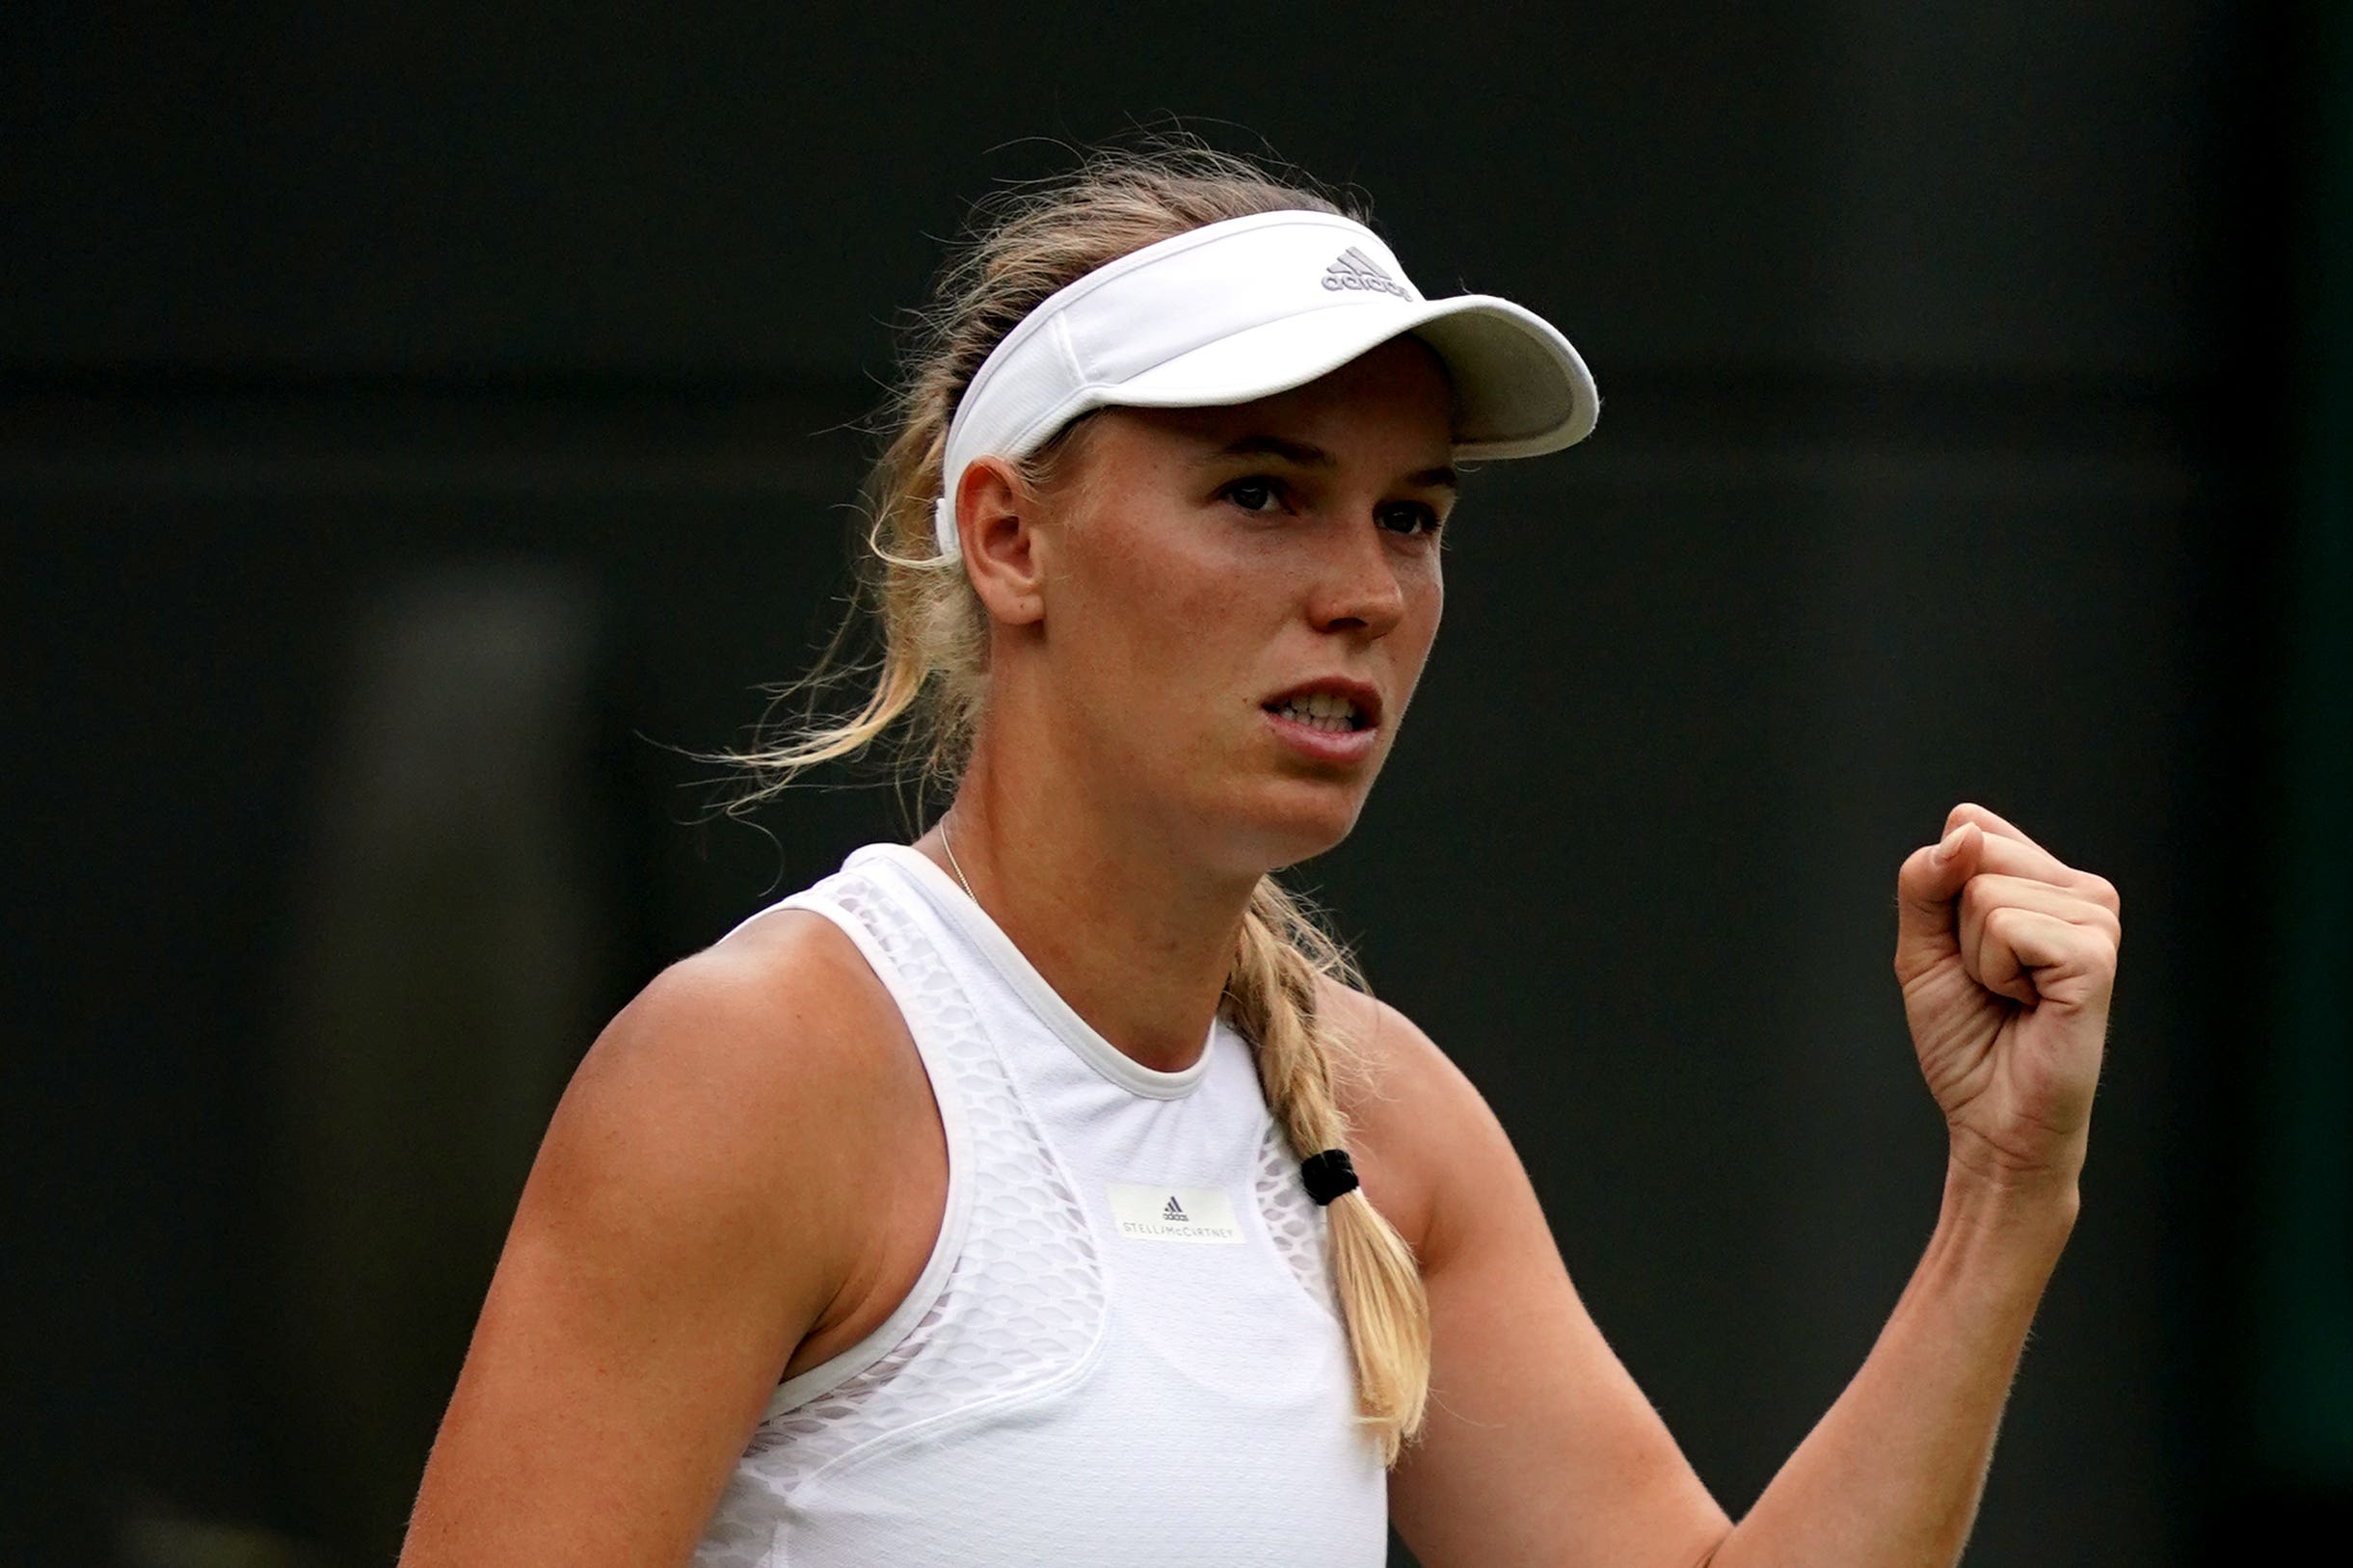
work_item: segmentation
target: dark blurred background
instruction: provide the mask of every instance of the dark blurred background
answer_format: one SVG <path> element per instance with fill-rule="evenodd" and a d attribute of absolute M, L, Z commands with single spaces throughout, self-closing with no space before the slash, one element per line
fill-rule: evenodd
<path fill-rule="evenodd" d="M 1356 837 L 1307 869 L 1383 990 L 1461 1061 L 1516 1136 L 1591 1308 L 1728 1508 L 1743 1508 L 1860 1361 L 1936 1218 L 1942 1148 L 1888 977 L 1893 868 L 1960 798 L 1982 800 L 2123 887 L 2130 928 L 2082 1219 L 2024 1362 L 1971 1561 L 2219 1563 L 2259 1525 L 2345 1522 L 2353 1478 L 2353 31 L 2345 6 L 1853 1 L 1450 9 L 1358 3 L 1237 7 L 816 6 L 10 7 L 0 17 L 0 638 L 5 638 L 9 1422 L 0 1558 L 165 1567 L 388 1562 L 538 1130 L 598 1025 L 658 969 L 903 821 L 889 789 L 802 791 L 748 826 L 709 818 L 713 770 L 682 754 L 735 742 L 839 617 L 849 500 L 893 336 L 971 197 L 1162 114 L 1361 186 L 1426 290 L 1494 289 L 1557 319 L 1595 365 L 1608 408 L 1588 446 L 1476 475 L 1455 544 L 1449 625 L 1399 751 Z"/>

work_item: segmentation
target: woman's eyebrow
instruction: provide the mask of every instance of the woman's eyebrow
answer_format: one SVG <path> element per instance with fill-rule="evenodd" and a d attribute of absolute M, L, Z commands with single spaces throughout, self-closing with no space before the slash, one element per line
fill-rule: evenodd
<path fill-rule="evenodd" d="M 1260 434 L 1242 437 L 1219 449 L 1214 456 L 1218 459 L 1246 456 L 1270 456 L 1302 467 L 1326 469 L 1338 466 L 1337 458 L 1319 446 L 1276 436 Z M 1441 465 L 1404 475 L 1404 483 L 1417 488 L 1459 490 L 1458 473 L 1452 465 Z"/>
<path fill-rule="evenodd" d="M 1315 445 L 1270 435 L 1248 435 L 1232 441 L 1215 454 L 1217 458 L 1243 456 L 1271 456 L 1303 467 L 1328 468 L 1337 466 L 1337 461 L 1332 454 Z"/>

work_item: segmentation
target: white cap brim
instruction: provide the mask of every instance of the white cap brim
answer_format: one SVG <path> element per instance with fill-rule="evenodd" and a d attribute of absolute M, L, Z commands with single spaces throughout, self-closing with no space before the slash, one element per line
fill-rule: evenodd
<path fill-rule="evenodd" d="M 1337 308 L 1280 318 L 1207 344 L 1130 379 L 1102 402 L 1120 406 L 1171 408 L 1223 406 L 1255 401 L 1307 385 L 1398 336 L 1411 334 L 1429 345 L 1442 360 L 1454 386 L 1457 449 L 1468 459 L 1537 456 L 1571 445 L 1593 431 L 1599 399 L 1591 372 L 1568 339 L 1537 314 L 1499 297 L 1468 295 L 1382 308 Z"/>

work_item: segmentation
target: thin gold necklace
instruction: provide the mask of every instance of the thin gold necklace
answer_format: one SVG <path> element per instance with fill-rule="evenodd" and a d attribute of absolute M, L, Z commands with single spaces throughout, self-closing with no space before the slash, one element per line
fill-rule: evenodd
<path fill-rule="evenodd" d="M 939 825 L 945 851 L 958 882 L 970 900 L 977 905 L 977 898 L 955 857 L 948 824 L 948 818 L 944 815 Z"/>

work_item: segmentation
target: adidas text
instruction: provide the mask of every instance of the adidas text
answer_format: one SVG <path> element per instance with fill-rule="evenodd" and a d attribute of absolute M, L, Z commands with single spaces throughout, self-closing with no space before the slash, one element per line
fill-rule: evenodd
<path fill-rule="evenodd" d="M 1322 287 L 1331 291 L 1345 290 L 1384 292 L 1401 299 L 1410 299 L 1405 289 L 1358 248 L 1350 247 L 1325 269 Z"/>

